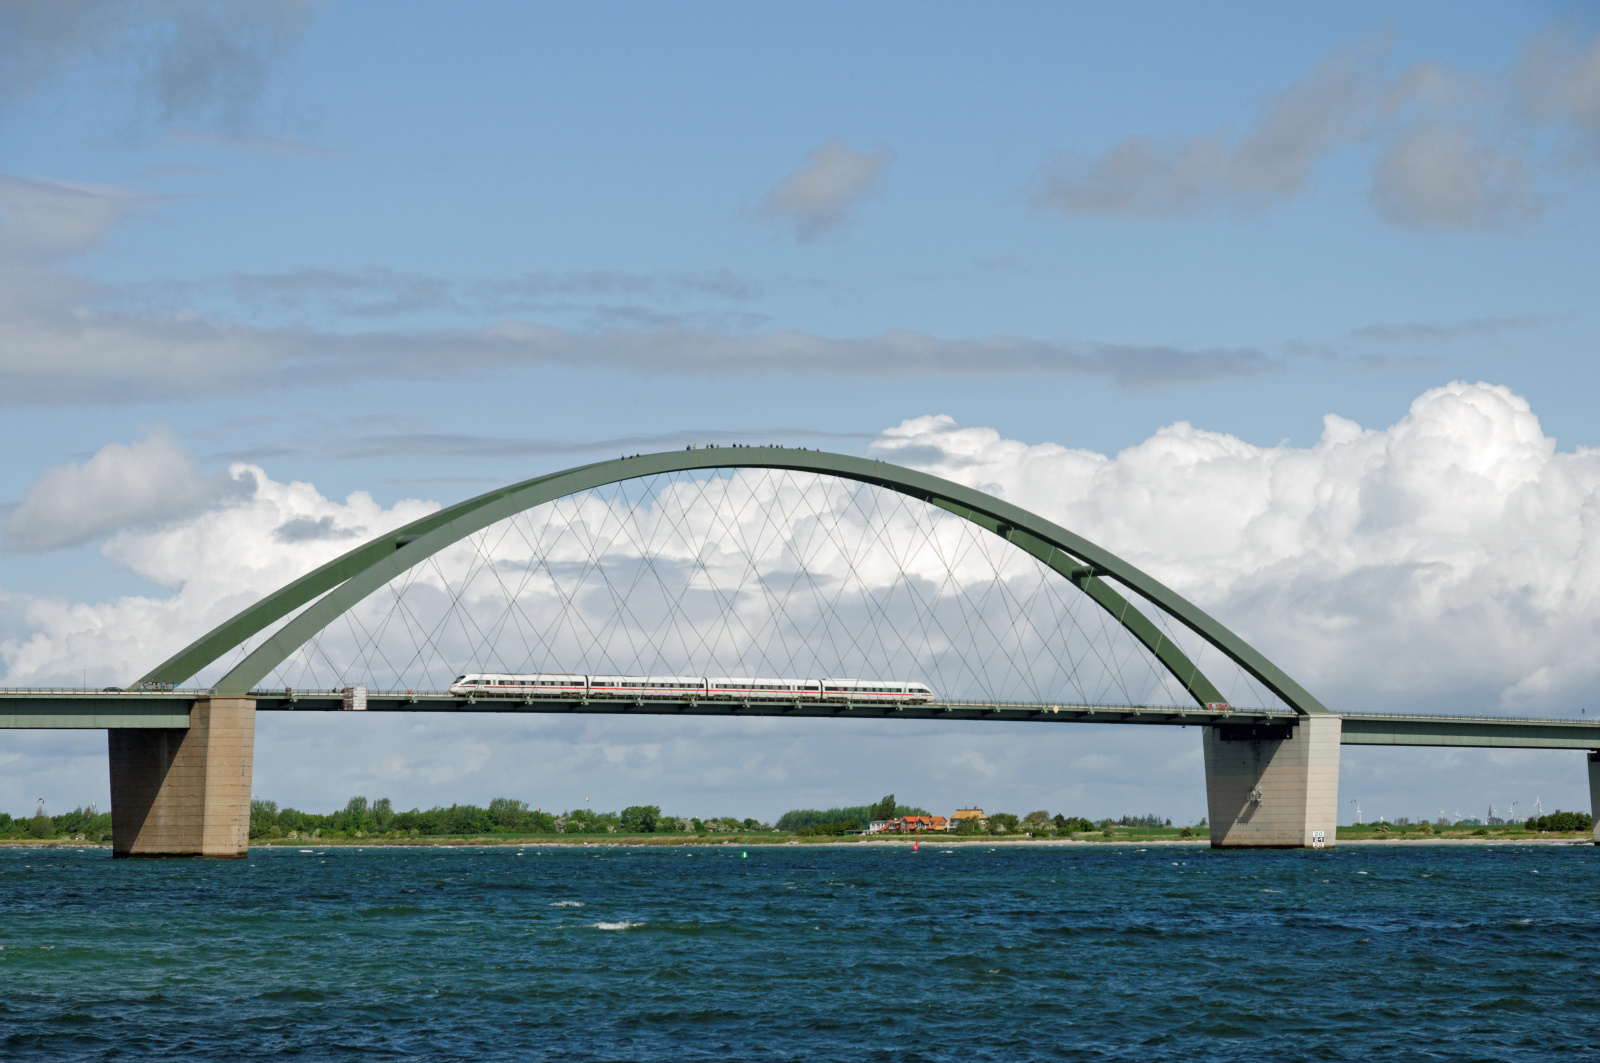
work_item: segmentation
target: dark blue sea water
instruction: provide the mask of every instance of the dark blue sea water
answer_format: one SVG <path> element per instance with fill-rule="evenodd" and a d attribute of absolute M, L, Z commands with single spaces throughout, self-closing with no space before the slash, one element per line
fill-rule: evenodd
<path fill-rule="evenodd" d="M 0 1055 L 6 1058 L 730 1060 L 1532 1060 L 1600 1057 L 1600 849 L 1593 847 L 1453 847 L 1413 844 L 1316 852 L 1225 853 L 1173 847 L 973 848 L 572 848 L 256 850 L 247 861 L 112 861 L 104 850 L 0 850 Z"/>

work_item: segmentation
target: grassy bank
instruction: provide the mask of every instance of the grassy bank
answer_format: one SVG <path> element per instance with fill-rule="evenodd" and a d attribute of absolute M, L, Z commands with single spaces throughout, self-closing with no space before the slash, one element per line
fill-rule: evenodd
<path fill-rule="evenodd" d="M 1339 826 L 1337 836 L 1341 841 L 1405 841 L 1490 839 L 1501 840 L 1592 840 L 1591 831 L 1529 831 L 1518 825 L 1475 826 L 1471 825 L 1445 826 L 1418 824 L 1402 826 L 1382 824 Z"/>

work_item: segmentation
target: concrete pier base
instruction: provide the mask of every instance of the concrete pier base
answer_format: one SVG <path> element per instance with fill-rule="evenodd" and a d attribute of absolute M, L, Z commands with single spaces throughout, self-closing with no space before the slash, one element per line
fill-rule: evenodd
<path fill-rule="evenodd" d="M 1299 716 L 1293 724 L 1223 724 L 1206 727 L 1203 741 L 1211 844 L 1213 848 L 1268 848 L 1333 847 L 1336 839 L 1341 720 L 1338 716 Z"/>
<path fill-rule="evenodd" d="M 114 857 L 201 856 L 235 858 L 247 855 L 256 703 L 250 698 L 203 697 L 194 701 L 188 730 L 156 729 L 112 729 L 108 731 Z"/>
<path fill-rule="evenodd" d="M 1591 815 L 1594 821 L 1592 836 L 1595 845 L 1600 845 L 1600 751 L 1590 751 L 1587 756 L 1589 785 L 1591 796 Z"/>

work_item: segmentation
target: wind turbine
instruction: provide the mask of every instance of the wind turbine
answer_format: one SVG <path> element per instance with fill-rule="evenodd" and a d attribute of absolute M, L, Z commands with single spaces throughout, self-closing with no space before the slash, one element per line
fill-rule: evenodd
<path fill-rule="evenodd" d="M 1350 802 L 1356 806 L 1356 811 L 1355 815 L 1357 824 L 1362 824 L 1364 821 L 1362 817 L 1362 813 L 1359 800 L 1358 798 L 1353 798 Z"/>

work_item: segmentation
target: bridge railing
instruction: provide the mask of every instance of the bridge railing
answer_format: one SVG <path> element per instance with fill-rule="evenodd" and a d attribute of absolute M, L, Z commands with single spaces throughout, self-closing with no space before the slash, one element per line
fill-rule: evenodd
<path fill-rule="evenodd" d="M 1460 722 L 1465 721 L 1480 721 L 1488 723 L 1508 723 L 1570 726 L 1575 725 L 1586 725 L 1600 728 L 1600 719 L 1583 716 L 1575 717 L 1555 717 L 1508 715 L 1482 712 L 1476 713 L 1420 713 L 1404 712 L 1382 713 L 1338 712 L 1339 717 L 1348 720 L 1382 720 Z"/>

